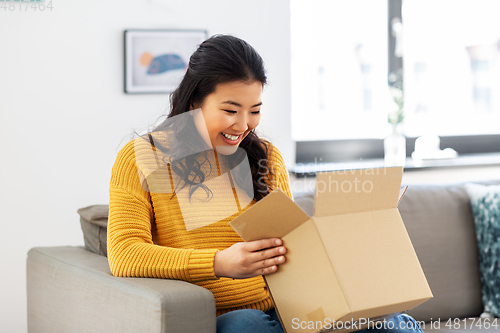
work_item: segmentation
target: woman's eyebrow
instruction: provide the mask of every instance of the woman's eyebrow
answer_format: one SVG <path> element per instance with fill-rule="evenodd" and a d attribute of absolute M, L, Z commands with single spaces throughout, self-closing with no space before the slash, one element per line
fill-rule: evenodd
<path fill-rule="evenodd" d="M 228 100 L 221 103 L 222 104 L 228 104 L 233 105 L 238 107 L 242 107 L 242 105 L 236 102 L 231 100 Z M 252 108 L 255 107 L 260 106 L 264 103 L 260 102 L 252 106 Z"/>

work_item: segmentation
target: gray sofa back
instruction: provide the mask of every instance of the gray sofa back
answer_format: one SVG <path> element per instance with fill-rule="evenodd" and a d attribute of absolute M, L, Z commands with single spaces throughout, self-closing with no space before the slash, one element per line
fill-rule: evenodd
<path fill-rule="evenodd" d="M 440 185 L 410 185 L 398 207 L 405 225 L 433 294 L 434 298 L 407 312 L 419 321 L 444 320 L 451 318 L 478 317 L 483 309 L 481 297 L 481 285 L 479 272 L 478 253 L 476 241 L 474 222 L 468 196 L 463 183 Z M 312 216 L 314 204 L 314 193 L 309 191 L 304 193 L 294 193 L 294 200 L 305 212 Z M 487 185 L 500 184 L 500 180 L 476 182 Z"/>

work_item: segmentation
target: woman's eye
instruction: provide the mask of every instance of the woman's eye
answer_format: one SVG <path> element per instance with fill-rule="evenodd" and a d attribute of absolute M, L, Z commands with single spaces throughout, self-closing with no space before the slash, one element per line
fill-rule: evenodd
<path fill-rule="evenodd" d="M 238 111 L 228 110 L 223 110 L 231 114 L 236 114 L 237 112 Z M 254 111 L 250 113 L 255 114 L 256 114 L 260 113 L 260 109 L 259 111 Z"/>

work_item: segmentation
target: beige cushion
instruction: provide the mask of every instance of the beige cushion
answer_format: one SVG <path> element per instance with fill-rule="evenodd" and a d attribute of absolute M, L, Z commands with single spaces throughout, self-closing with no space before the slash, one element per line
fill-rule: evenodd
<path fill-rule="evenodd" d="M 80 222 L 84 237 L 85 248 L 90 251 L 107 257 L 107 226 L 109 211 L 109 205 L 93 205 L 82 208 L 77 211 L 80 215 Z"/>

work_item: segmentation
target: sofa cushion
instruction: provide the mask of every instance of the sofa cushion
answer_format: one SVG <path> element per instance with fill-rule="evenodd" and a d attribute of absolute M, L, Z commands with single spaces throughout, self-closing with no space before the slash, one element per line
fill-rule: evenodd
<path fill-rule="evenodd" d="M 449 318 L 476 317 L 482 312 L 481 289 L 477 247 L 475 237 L 474 224 L 468 196 L 463 184 L 449 184 L 445 185 L 410 185 L 398 207 L 415 250 L 434 296 L 435 297 L 409 312 L 415 319 L 429 321 L 438 318 L 445 320 Z"/>
<path fill-rule="evenodd" d="M 310 216 L 312 217 L 314 213 L 314 194 L 311 190 L 307 192 L 294 192 L 293 194 L 294 202 L 305 212 Z"/>
<path fill-rule="evenodd" d="M 479 254 L 479 263 L 482 286 L 482 297 L 485 311 L 496 316 L 500 316 L 500 217 L 500 185 L 485 186 L 471 183 L 465 185 L 467 191 L 469 196 L 475 223 L 476 232 Z"/>
<path fill-rule="evenodd" d="M 107 257 L 107 226 L 109 210 L 109 205 L 92 205 L 79 209 L 78 212 L 80 215 L 80 222 L 84 237 L 85 248 L 90 251 Z"/>

